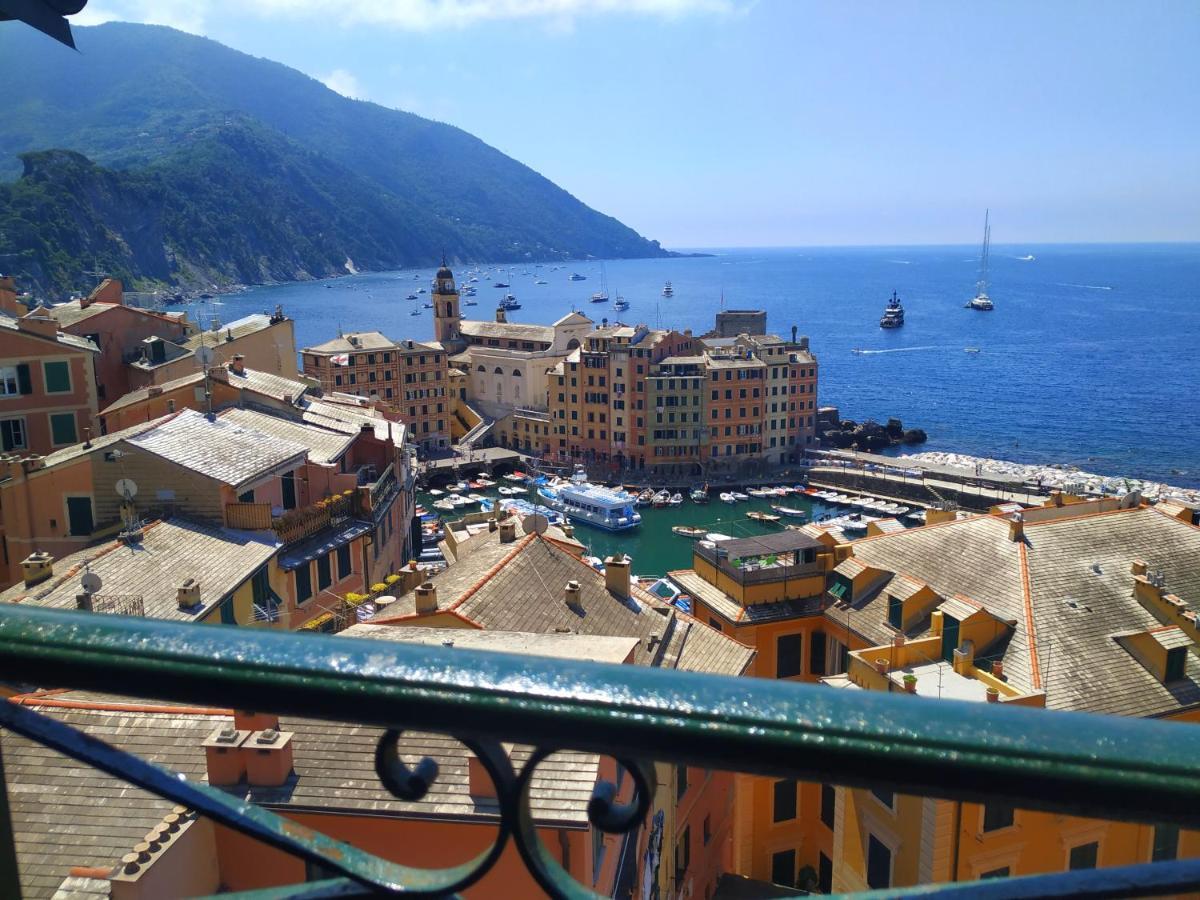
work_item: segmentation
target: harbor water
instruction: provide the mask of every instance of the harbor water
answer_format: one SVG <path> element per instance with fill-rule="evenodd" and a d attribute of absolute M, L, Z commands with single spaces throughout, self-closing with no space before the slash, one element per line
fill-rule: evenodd
<path fill-rule="evenodd" d="M 962 308 L 974 292 L 979 250 L 973 247 L 720 250 L 708 257 L 610 261 L 602 265 L 610 294 L 631 302 L 624 314 L 587 300 L 601 286 L 601 262 L 489 266 L 453 265 L 461 284 L 469 284 L 469 270 L 478 269 L 476 305 L 462 307 L 467 318 L 492 319 L 498 299 L 510 290 L 523 305 L 508 321 L 550 323 L 576 307 L 599 323 L 602 318 L 703 332 L 721 307 L 765 308 L 773 332 L 808 334 L 821 365 L 819 401 L 856 420 L 894 416 L 930 435 L 924 448 L 1040 464 L 1067 463 L 1101 474 L 1148 478 L 1184 486 L 1200 487 L 1200 372 L 1193 363 L 1200 330 L 1200 245 L 1014 246 L 995 243 L 991 255 L 993 313 Z M 257 288 L 190 308 L 203 324 L 215 313 L 223 322 L 281 305 L 295 320 L 298 347 L 327 340 L 340 330 L 379 330 L 393 338 L 432 338 L 432 312 L 406 296 L 428 286 L 432 268 Z M 877 324 L 893 289 L 906 309 L 905 327 L 884 331 Z M 664 298 L 660 292 L 665 281 L 673 281 L 674 297 Z M 993 222 L 997 241 L 1003 234 L 1003 222 Z M 572 271 L 587 276 L 585 281 L 567 280 Z M 511 283 L 509 289 L 493 289 L 496 280 Z"/>

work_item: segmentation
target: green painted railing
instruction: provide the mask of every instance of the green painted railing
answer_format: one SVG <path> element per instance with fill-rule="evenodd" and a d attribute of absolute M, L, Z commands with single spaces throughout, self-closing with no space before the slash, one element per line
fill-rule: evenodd
<path fill-rule="evenodd" d="M 1098 817 L 1200 826 L 1200 727 L 824 688 L 814 686 L 424 646 L 0 606 L 0 680 L 87 689 L 214 706 L 251 704 L 276 712 L 360 723 L 454 735 L 477 753 L 496 781 L 501 818 L 499 847 L 510 837 L 548 894 L 590 897 L 545 853 L 534 831 L 526 793 L 534 765 L 561 748 L 619 756 L 640 786 L 636 808 L 615 807 L 602 787 L 588 807 L 591 821 L 607 830 L 627 830 L 638 821 L 653 788 L 653 759 L 856 786 L 883 786 L 906 793 L 981 802 L 998 797 L 1018 807 Z M 494 856 L 434 873 L 390 863 L 295 825 L 207 785 L 185 781 L 24 707 L 0 703 L 0 724 L 346 877 L 323 886 L 303 886 L 304 896 L 343 896 L 364 891 L 406 893 L 453 892 L 474 882 L 494 861 Z M 871 896 L 1119 896 L 1182 893 L 1200 887 L 1200 861 L 1182 861 L 963 885 L 916 887 Z M 381 741 L 376 763 L 385 785 L 404 800 L 420 797 L 430 773 L 405 769 L 393 753 L 395 730 Z M 500 744 L 509 740 L 539 747 L 530 764 L 516 772 Z M 0 894 L 12 890 L 11 848 L 0 847 Z M 300 886 L 255 896 L 291 896 Z"/>

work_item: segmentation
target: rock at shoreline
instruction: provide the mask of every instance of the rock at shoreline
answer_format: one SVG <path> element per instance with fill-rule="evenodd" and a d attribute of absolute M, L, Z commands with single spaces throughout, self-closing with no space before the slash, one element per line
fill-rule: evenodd
<path fill-rule="evenodd" d="M 836 418 L 836 408 L 829 408 L 830 414 L 818 417 L 818 435 L 823 445 L 843 449 L 853 449 L 872 452 L 896 445 L 922 443 L 928 439 L 924 429 L 905 429 L 900 419 L 889 418 L 886 425 L 881 425 L 876 421 L 868 419 L 860 423 L 853 420 Z"/>

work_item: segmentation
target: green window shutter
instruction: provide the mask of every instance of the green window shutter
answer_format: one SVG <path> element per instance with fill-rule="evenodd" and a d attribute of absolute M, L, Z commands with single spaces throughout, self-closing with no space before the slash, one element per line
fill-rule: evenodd
<path fill-rule="evenodd" d="M 295 570 L 296 592 L 297 603 L 301 603 L 312 597 L 312 584 L 310 564 L 306 562 Z"/>
<path fill-rule="evenodd" d="M 52 442 L 57 445 L 73 444 L 77 442 L 76 422 L 74 413 L 50 414 L 50 421 L 52 437 Z"/>
<path fill-rule="evenodd" d="M 233 598 L 231 597 L 220 605 L 220 617 L 222 624 L 236 625 L 237 624 L 234 612 L 234 605 Z"/>
<path fill-rule="evenodd" d="M 903 601 L 899 598 L 892 595 L 888 595 L 888 620 L 890 625 L 897 629 L 902 629 L 903 625 Z"/>
<path fill-rule="evenodd" d="M 57 361 L 44 363 L 44 369 L 47 393 L 66 393 L 71 391 L 71 382 L 68 362 Z"/>
<path fill-rule="evenodd" d="M 837 599 L 843 599 L 846 592 L 847 585 L 842 581 L 838 580 L 829 589 L 829 593 Z"/>
<path fill-rule="evenodd" d="M 1169 650 L 1166 656 L 1166 667 L 1164 680 L 1168 682 L 1180 680 L 1185 677 L 1187 652 L 1187 647 L 1177 647 Z"/>
<path fill-rule="evenodd" d="M 32 388 L 30 370 L 29 365 L 22 363 L 17 366 L 17 371 L 19 390 L 20 394 L 27 395 L 32 393 Z"/>

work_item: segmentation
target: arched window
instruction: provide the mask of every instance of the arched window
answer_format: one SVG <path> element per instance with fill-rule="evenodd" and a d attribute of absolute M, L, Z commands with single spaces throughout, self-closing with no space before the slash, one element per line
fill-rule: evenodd
<path fill-rule="evenodd" d="M 477 372 L 481 372 L 481 373 L 486 371 L 484 366 L 481 364 L 477 366 Z"/>
<path fill-rule="evenodd" d="M 494 370 L 494 374 L 497 375 L 503 375 L 503 372 L 501 368 L 497 366 Z"/>
<path fill-rule="evenodd" d="M 580 342 L 576 339 L 573 338 L 568 342 L 567 347 L 568 351 L 576 349 L 580 346 Z"/>
<path fill-rule="evenodd" d="M 522 377 L 522 372 L 518 369 L 514 369 L 512 373 L 513 377 Z"/>

